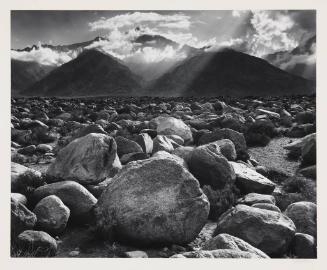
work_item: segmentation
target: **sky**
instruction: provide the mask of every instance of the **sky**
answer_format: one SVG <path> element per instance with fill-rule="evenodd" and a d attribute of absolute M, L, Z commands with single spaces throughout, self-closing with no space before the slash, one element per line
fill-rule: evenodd
<path fill-rule="evenodd" d="M 273 11 L 265 10 L 230 10 L 208 11 L 134 11 L 11 11 L 11 46 L 13 50 L 36 44 L 45 44 L 59 45 L 69 44 L 91 40 L 98 36 L 108 37 L 109 41 L 102 41 L 91 45 L 90 48 L 98 48 L 121 59 L 141 58 L 145 61 L 160 61 L 165 58 L 184 58 L 178 51 L 168 47 L 160 52 L 150 48 L 136 49 L 132 41 L 140 34 L 156 34 L 164 36 L 177 42 L 181 45 L 185 44 L 199 48 L 210 45 L 210 50 L 215 50 L 225 46 L 260 57 L 279 51 L 292 50 L 304 40 L 316 33 L 316 15 L 314 10 L 277 10 Z M 61 54 L 44 48 L 30 53 L 20 53 L 12 52 L 12 58 L 24 60 L 35 60 L 43 63 L 60 65 L 76 57 L 76 52 Z"/>

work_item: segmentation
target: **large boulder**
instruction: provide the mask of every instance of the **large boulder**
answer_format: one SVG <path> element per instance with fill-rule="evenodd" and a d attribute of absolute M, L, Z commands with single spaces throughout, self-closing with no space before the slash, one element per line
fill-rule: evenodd
<path fill-rule="evenodd" d="M 55 239 L 45 232 L 41 231 L 40 231 L 27 230 L 23 232 L 18 236 L 17 243 L 19 247 L 23 252 L 27 253 L 31 257 L 48 257 L 55 256 L 55 255 L 57 251 L 57 243 Z"/>
<path fill-rule="evenodd" d="M 316 132 L 316 128 L 315 124 L 311 124 L 309 123 L 307 124 L 302 124 L 296 125 L 291 127 L 287 133 L 287 136 L 297 138 L 303 137 L 309 134 Z"/>
<path fill-rule="evenodd" d="M 212 132 L 202 135 L 199 140 L 199 144 L 201 145 L 220 140 L 224 139 L 228 139 L 232 141 L 233 142 L 238 156 L 243 157 L 241 156 L 247 155 L 247 147 L 245 139 L 243 134 L 234 130 L 228 128 L 224 128 L 222 129 L 216 129 Z"/>
<path fill-rule="evenodd" d="M 240 238 L 269 255 L 282 255 L 287 251 L 295 233 L 295 226 L 291 219 L 284 215 L 276 212 L 239 204 L 226 212 L 219 218 L 215 235 L 222 233 L 226 233 Z"/>
<path fill-rule="evenodd" d="M 253 193 L 272 194 L 275 188 L 275 184 L 271 181 L 265 177 L 254 170 L 253 170 L 244 164 L 235 162 L 230 162 L 235 172 L 236 176 L 236 184 L 240 190 L 244 193 Z"/>
<path fill-rule="evenodd" d="M 145 133 L 140 133 L 140 134 L 136 136 L 135 140 L 142 148 L 144 153 L 151 154 L 153 149 L 153 141 L 149 134 Z"/>
<path fill-rule="evenodd" d="M 129 244 L 137 245 L 158 244 L 184 244 L 194 240 L 204 225 L 207 219 L 209 211 L 209 203 L 206 196 L 203 194 L 198 182 L 181 164 L 174 160 L 169 158 L 152 158 L 145 160 L 132 162 L 127 165 L 114 177 L 100 197 L 95 209 L 97 226 L 104 236 L 110 238 L 114 237 L 118 239 L 128 241 Z"/>
<path fill-rule="evenodd" d="M 276 134 L 276 132 L 274 124 L 268 119 L 261 119 L 263 120 L 258 120 L 251 124 L 248 128 L 246 134 L 245 132 L 246 143 L 250 146 L 263 146 L 267 145 L 270 141 Z"/>
<path fill-rule="evenodd" d="M 305 112 L 300 112 L 296 114 L 295 119 L 296 122 L 302 124 L 314 123 L 316 118 L 315 112 L 311 111 L 303 111 Z"/>
<path fill-rule="evenodd" d="M 59 234 L 63 232 L 66 227 L 70 215 L 70 211 L 68 207 L 64 205 L 60 198 L 54 195 L 50 195 L 42 199 L 36 206 L 33 211 L 37 218 L 37 222 L 36 226 L 42 230 L 51 234 Z"/>
<path fill-rule="evenodd" d="M 15 238 L 22 232 L 29 229 L 32 229 L 35 225 L 37 221 L 36 215 L 28 209 L 22 204 L 14 200 L 11 200 L 11 240 L 15 242 Z"/>
<path fill-rule="evenodd" d="M 143 151 L 143 150 L 140 145 L 136 142 L 128 139 L 121 136 L 117 136 L 115 139 L 117 146 L 117 153 L 119 157 L 121 157 L 126 154 L 135 153 L 142 153 Z"/>
<path fill-rule="evenodd" d="M 93 133 L 91 133 L 83 137 L 77 139 L 68 144 L 67 146 L 60 150 L 55 161 L 50 166 L 47 171 L 48 175 L 57 179 L 76 181 L 83 184 L 87 184 L 98 183 L 104 180 L 105 178 L 113 176 L 121 168 L 121 164 L 117 155 L 117 147 L 114 139 L 108 135 Z"/>
<path fill-rule="evenodd" d="M 153 151 L 151 152 L 155 153 L 159 151 L 165 151 L 169 153 L 171 153 L 174 149 L 174 144 L 177 146 L 175 147 L 179 146 L 174 141 L 170 139 L 166 136 L 162 135 L 158 135 L 154 138 L 153 143 Z"/>
<path fill-rule="evenodd" d="M 276 201 L 274 197 L 275 196 L 264 194 L 254 193 L 251 193 L 247 194 L 238 200 L 238 203 L 243 204 L 245 204 L 251 206 L 254 204 L 261 203 L 263 203 L 275 205 Z"/>
<path fill-rule="evenodd" d="M 250 206 L 262 209 L 270 210 L 271 211 L 275 211 L 280 213 L 281 211 L 276 205 L 269 203 L 257 203 L 253 204 Z"/>
<path fill-rule="evenodd" d="M 14 162 L 11 162 L 11 191 L 14 192 L 19 192 L 26 189 L 26 187 L 31 186 L 36 187 L 41 185 L 43 180 L 42 180 L 40 172 L 22 165 Z"/>
<path fill-rule="evenodd" d="M 296 228 L 297 232 L 302 233 L 309 234 L 313 236 L 316 236 L 316 232 L 317 230 L 316 226 L 317 216 L 317 208 L 315 203 L 304 201 L 300 201 L 302 202 L 296 202 L 289 205 L 285 211 L 285 215 L 289 217 L 293 221 L 296 226 Z"/>
<path fill-rule="evenodd" d="M 91 133 L 106 134 L 108 133 L 99 125 L 97 124 L 91 124 L 84 127 L 82 127 L 74 131 L 72 136 L 74 140 L 75 139 L 82 137 L 83 137 Z"/>
<path fill-rule="evenodd" d="M 157 125 L 157 133 L 161 135 L 177 135 L 184 139 L 185 142 L 190 142 L 193 140 L 192 135 L 192 133 L 190 129 L 182 120 L 172 117 L 166 117 L 160 116 L 154 119 Z"/>
<path fill-rule="evenodd" d="M 303 146 L 309 141 L 310 141 L 314 138 L 316 138 L 316 133 L 312 133 L 302 138 L 296 140 L 284 146 L 284 149 L 288 150 L 291 157 L 299 157 L 301 154 Z"/>
<path fill-rule="evenodd" d="M 70 209 L 72 217 L 83 220 L 89 221 L 90 212 L 94 206 L 97 202 L 97 199 L 85 188 L 81 185 L 73 181 L 64 181 L 45 185 L 36 189 L 33 195 L 35 200 L 39 201 L 44 198 L 51 195 L 55 195 L 60 198 L 63 203 Z"/>
<path fill-rule="evenodd" d="M 250 252 L 232 249 L 219 249 L 215 250 L 204 250 L 192 251 L 179 254 L 170 257 L 173 258 L 232 258 L 251 259 L 257 259 L 262 258 L 262 257 L 254 253 Z"/>
<path fill-rule="evenodd" d="M 292 243 L 292 253 L 298 258 L 316 258 L 317 254 L 316 246 L 314 237 L 310 235 L 301 233 L 296 233 Z"/>
<path fill-rule="evenodd" d="M 227 139 L 223 139 L 208 144 L 210 145 L 214 145 L 221 154 L 226 157 L 226 159 L 230 160 L 231 161 L 235 160 L 237 157 L 236 150 L 234 144 L 231 140 Z"/>
<path fill-rule="evenodd" d="M 314 136 L 305 142 L 301 150 L 301 154 L 302 160 L 301 164 L 302 166 L 306 166 L 315 165 L 316 163 L 316 137 Z"/>
<path fill-rule="evenodd" d="M 25 195 L 18 193 L 11 193 L 11 200 L 13 200 L 26 206 L 27 202 L 27 199 Z"/>
<path fill-rule="evenodd" d="M 210 185 L 214 189 L 221 189 L 228 183 L 232 183 L 235 179 L 235 173 L 232 167 L 229 163 L 227 159 L 221 154 L 219 148 L 214 144 L 210 144 L 206 145 L 200 146 L 193 150 L 188 163 L 190 172 L 198 179 L 201 185 Z"/>
<path fill-rule="evenodd" d="M 213 238 L 210 239 L 204 243 L 203 249 L 206 250 L 226 249 L 230 249 L 249 252 L 257 255 L 260 257 L 264 258 L 268 258 L 270 257 L 260 250 L 252 246 L 246 242 L 241 239 L 228 234 L 223 233 L 218 235 Z"/>

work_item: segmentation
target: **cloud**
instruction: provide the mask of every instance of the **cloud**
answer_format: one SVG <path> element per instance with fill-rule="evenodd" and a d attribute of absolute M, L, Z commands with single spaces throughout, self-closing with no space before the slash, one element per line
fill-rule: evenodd
<path fill-rule="evenodd" d="M 305 11 L 288 11 L 252 10 L 234 10 L 231 15 L 237 20 L 238 24 L 233 36 L 225 41 L 215 45 L 219 48 L 223 45 L 230 46 L 235 49 L 260 57 L 269 54 L 280 51 L 292 50 L 302 42 L 303 38 L 308 36 L 309 29 L 315 32 L 314 26 L 312 22 L 314 17 L 312 13 L 308 13 Z"/>
<path fill-rule="evenodd" d="M 248 43 L 246 40 L 239 38 L 232 38 L 232 39 L 220 42 L 219 43 L 215 42 L 214 45 L 210 46 L 206 51 L 216 51 L 221 49 L 222 48 L 231 48 L 238 51 L 245 52 L 246 52 L 248 47 Z"/>
<path fill-rule="evenodd" d="M 253 15 L 251 19 L 251 23 L 255 32 L 254 32 L 252 36 L 250 52 L 258 56 L 262 56 L 269 53 L 282 50 L 290 50 L 294 48 L 298 45 L 298 41 L 289 34 L 294 26 L 294 21 L 288 16 L 284 14 L 268 11 L 252 11 Z"/>
<path fill-rule="evenodd" d="M 58 66 L 63 64 L 75 58 L 76 58 L 77 54 L 79 54 L 75 51 L 65 52 L 58 52 L 51 49 L 42 47 L 40 43 L 39 44 L 39 49 L 32 48 L 34 49 L 29 52 L 25 51 L 18 52 L 13 50 L 11 52 L 11 58 L 16 60 L 25 61 L 30 61 L 37 62 L 43 65 L 47 65 Z"/>
<path fill-rule="evenodd" d="M 162 27 L 183 29 L 187 29 L 191 26 L 190 17 L 181 13 L 178 13 L 170 15 L 164 15 L 154 12 L 132 12 L 134 13 L 129 13 L 115 16 L 110 18 L 100 18 L 99 20 L 89 23 L 89 25 L 92 31 L 103 29 L 108 30 L 112 30 L 120 28 L 134 26 L 138 24 L 147 23 L 154 23 Z"/>
<path fill-rule="evenodd" d="M 240 17 L 244 15 L 248 12 L 250 11 L 247 10 L 233 10 L 232 12 L 232 16 L 235 17 Z"/>

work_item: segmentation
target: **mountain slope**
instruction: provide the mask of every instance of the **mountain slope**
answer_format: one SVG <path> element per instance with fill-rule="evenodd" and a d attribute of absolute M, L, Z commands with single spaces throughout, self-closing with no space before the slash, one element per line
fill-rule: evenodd
<path fill-rule="evenodd" d="M 225 49 L 218 52 L 209 52 L 198 55 L 184 61 L 178 66 L 162 76 L 146 89 L 146 95 L 163 96 L 259 96 L 270 96 L 301 94 L 310 94 L 314 92 L 315 86 L 313 82 L 291 74 L 279 69 L 259 58 L 229 49 Z"/>
<path fill-rule="evenodd" d="M 51 71 L 55 68 L 55 66 L 43 65 L 36 62 L 31 62 L 23 61 L 12 59 L 11 62 L 11 91 L 13 96 L 17 95 L 21 91 L 28 88 L 33 84 L 47 75 Z"/>
<path fill-rule="evenodd" d="M 122 95 L 134 95 L 136 91 L 140 89 L 141 79 L 135 75 L 124 65 L 116 59 L 111 56 L 107 55 L 96 50 L 86 50 L 75 59 L 61 66 L 54 70 L 44 78 L 23 92 L 24 95 L 35 96 L 83 96 Z"/>

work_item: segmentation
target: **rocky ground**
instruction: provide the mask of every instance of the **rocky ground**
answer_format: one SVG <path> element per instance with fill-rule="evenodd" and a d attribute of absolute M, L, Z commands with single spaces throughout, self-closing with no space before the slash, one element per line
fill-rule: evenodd
<path fill-rule="evenodd" d="M 60 257 L 115 257 L 232 258 L 316 258 L 316 134 L 315 97 L 296 96 L 269 98 L 128 98 L 124 97 L 69 99 L 46 98 L 12 99 L 11 132 L 12 141 L 11 188 L 11 232 L 12 256 L 33 257 L 55 256 Z"/>

